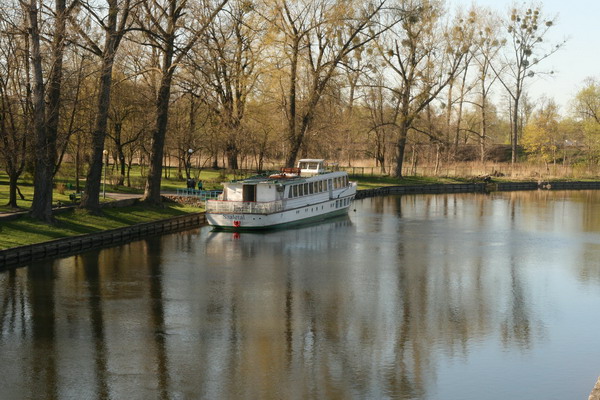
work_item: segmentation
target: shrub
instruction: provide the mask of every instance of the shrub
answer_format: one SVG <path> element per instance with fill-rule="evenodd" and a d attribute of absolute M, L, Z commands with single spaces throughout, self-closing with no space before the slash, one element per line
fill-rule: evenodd
<path fill-rule="evenodd" d="M 56 190 L 59 194 L 64 195 L 67 188 L 65 184 L 63 183 L 57 183 L 56 186 Z"/>

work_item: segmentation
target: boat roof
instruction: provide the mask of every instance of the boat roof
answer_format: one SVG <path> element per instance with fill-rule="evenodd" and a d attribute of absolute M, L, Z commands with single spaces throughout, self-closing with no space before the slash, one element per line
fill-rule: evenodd
<path fill-rule="evenodd" d="M 301 159 L 297 162 L 317 162 L 322 163 L 326 160 L 322 159 Z"/>
<path fill-rule="evenodd" d="M 228 183 L 256 184 L 280 184 L 284 185 L 295 184 L 307 181 L 310 179 L 315 180 L 310 178 L 318 178 L 328 174 L 344 174 L 346 171 L 326 171 L 328 172 L 317 175 L 309 176 L 299 176 L 277 177 L 271 177 L 269 174 L 252 176 L 244 179 L 235 180 Z"/>

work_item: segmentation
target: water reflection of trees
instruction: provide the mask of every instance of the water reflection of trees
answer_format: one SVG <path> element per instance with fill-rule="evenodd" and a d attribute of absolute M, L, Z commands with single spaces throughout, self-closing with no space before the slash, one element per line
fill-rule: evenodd
<path fill-rule="evenodd" d="M 328 223 L 259 235 L 200 232 L 155 238 L 59 261 L 44 268 L 12 271 L 0 275 L 0 359 L 3 366 L 15 363 L 16 371 L 29 371 L 22 377 L 9 370 L 3 382 L 25 382 L 12 393 L 21 398 L 35 380 L 48 388 L 49 398 L 77 390 L 88 398 L 123 398 L 134 391 L 137 395 L 164 398 L 429 398 L 440 357 L 467 358 L 475 342 L 492 341 L 505 348 L 532 349 L 544 336 L 544 321 L 533 307 L 531 266 L 548 255 L 538 255 L 532 238 L 547 232 L 578 227 L 565 224 L 565 217 L 577 216 L 577 208 L 565 210 L 565 199 L 549 192 L 481 195 L 397 196 L 357 202 L 358 213 Z M 598 252 L 591 247 L 593 237 L 583 240 L 583 251 L 573 255 L 576 271 L 595 271 L 592 261 L 582 262 L 586 256 L 597 262 Z M 529 202 L 538 203 L 543 223 L 530 224 L 536 215 Z M 584 196 L 578 204 L 593 210 L 595 200 Z"/>
<path fill-rule="evenodd" d="M 555 235 L 557 247 L 576 242 L 579 248 L 571 252 L 571 257 L 567 260 L 580 280 L 596 283 L 600 280 L 600 191 L 594 190 L 566 191 L 556 191 L 540 190 L 538 191 L 514 192 L 500 194 L 500 198 L 507 198 L 511 207 L 517 210 L 518 214 L 515 218 L 516 222 L 516 229 L 539 234 Z"/>
<path fill-rule="evenodd" d="M 88 292 L 87 296 L 89 317 L 91 332 L 91 337 L 93 344 L 94 375 L 96 379 L 96 389 L 97 397 L 101 399 L 110 398 L 109 394 L 108 379 L 108 359 L 107 344 L 105 334 L 105 326 L 103 312 L 102 277 L 101 279 L 99 260 L 99 251 L 91 251 L 73 259 L 75 269 L 82 268 Z"/>

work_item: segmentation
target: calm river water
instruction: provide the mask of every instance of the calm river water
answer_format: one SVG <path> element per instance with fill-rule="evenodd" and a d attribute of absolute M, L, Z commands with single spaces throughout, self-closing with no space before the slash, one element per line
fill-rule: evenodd
<path fill-rule="evenodd" d="M 586 399 L 600 372 L 600 191 L 492 193 L 491 194 L 416 195 L 367 199 L 355 202 L 350 216 L 300 228 L 261 234 L 214 233 L 209 227 L 156 238 L 0 273 L 0 398 L 5 399 L 427 399 Z"/>

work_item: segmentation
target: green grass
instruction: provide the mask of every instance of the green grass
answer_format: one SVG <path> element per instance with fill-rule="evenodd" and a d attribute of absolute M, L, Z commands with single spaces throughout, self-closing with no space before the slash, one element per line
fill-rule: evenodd
<path fill-rule="evenodd" d="M 17 203 L 19 208 L 24 209 L 30 209 L 33 197 L 33 185 L 31 180 L 27 179 L 19 183 L 19 188 L 26 199 L 22 200 L 17 193 Z M 9 191 L 8 180 L 6 176 L 0 173 L 0 212 L 5 212 L 16 211 L 7 206 L 9 198 Z M 74 192 L 74 190 L 66 191 L 62 194 L 55 190 L 53 196 L 54 204 L 59 202 L 67 204 L 72 202 L 69 199 L 69 194 Z"/>
<path fill-rule="evenodd" d="M 222 182 L 234 179 L 238 179 L 242 176 L 230 174 L 225 174 L 223 170 L 201 170 L 199 177 L 203 182 L 203 186 L 205 190 L 222 189 Z M 64 204 L 71 204 L 69 198 L 69 194 L 74 193 L 75 189 L 63 189 L 67 184 L 71 184 L 75 188 L 75 180 L 72 173 L 64 172 L 58 174 L 55 180 L 57 188 L 54 190 L 53 199 L 54 205 L 60 202 Z M 143 187 L 146 179 L 141 175 L 141 169 L 137 166 L 132 169 L 131 175 L 132 187 L 120 186 L 107 184 L 106 191 L 119 193 L 142 194 L 144 191 Z M 33 196 L 33 180 L 30 175 L 24 174 L 19 182 L 19 187 L 26 200 L 17 199 L 18 208 L 26 210 L 31 207 Z M 174 192 L 179 188 L 186 188 L 186 183 L 185 179 L 177 179 L 177 168 L 170 168 L 168 172 L 169 178 L 164 178 L 164 172 L 160 190 L 167 192 Z M 0 172 L 0 212 L 7 212 L 16 211 L 7 206 L 9 195 L 8 178 L 5 173 Z M 198 179 L 198 171 L 194 169 L 193 174 L 194 178 Z M 80 189 L 83 190 L 85 182 L 80 179 Z M 107 181 L 115 180 L 109 173 Z M 59 186 L 63 188 L 59 190 Z M 105 201 L 112 201 L 108 199 Z"/>
<path fill-rule="evenodd" d="M 42 242 L 64 237 L 72 236 L 128 226 L 130 225 L 182 215 L 199 211 L 199 208 L 170 205 L 163 207 L 152 207 L 141 205 L 127 207 L 103 209 L 103 215 L 94 215 L 82 210 L 74 210 L 56 215 L 57 224 L 51 225 L 35 221 L 28 217 L 23 217 L 16 220 L 0 222 L 0 249 Z"/>

